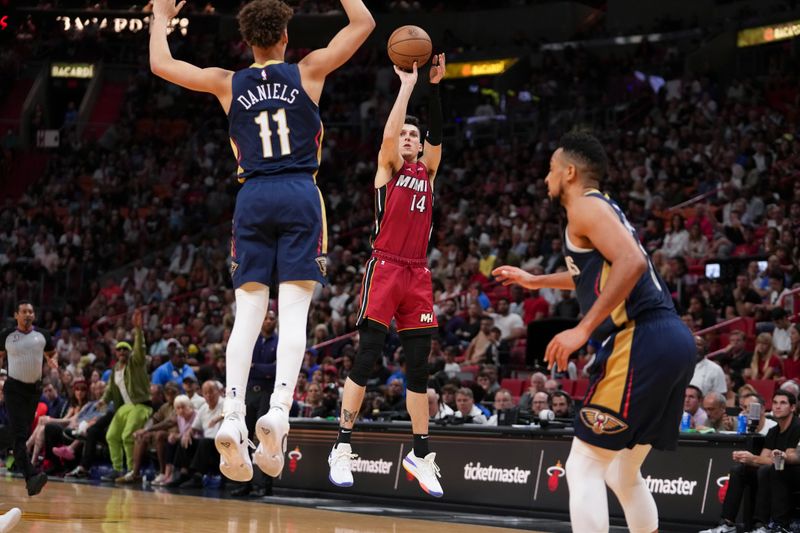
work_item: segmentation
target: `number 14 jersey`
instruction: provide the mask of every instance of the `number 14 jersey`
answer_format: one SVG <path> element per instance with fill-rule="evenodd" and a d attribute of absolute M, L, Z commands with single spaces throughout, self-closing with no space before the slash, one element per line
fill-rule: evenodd
<path fill-rule="evenodd" d="M 432 229 L 433 187 L 428 175 L 428 170 L 422 162 L 410 162 L 404 161 L 403 165 L 386 185 L 375 190 L 375 215 L 374 228 L 371 242 L 374 250 L 406 259 L 425 259 Z"/>

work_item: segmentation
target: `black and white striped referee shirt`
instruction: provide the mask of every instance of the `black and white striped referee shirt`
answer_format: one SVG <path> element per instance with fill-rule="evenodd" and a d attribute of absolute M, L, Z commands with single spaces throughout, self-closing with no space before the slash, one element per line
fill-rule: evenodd
<path fill-rule="evenodd" d="M 8 376 L 17 380 L 32 384 L 42 379 L 42 370 L 44 354 L 54 350 L 54 345 L 49 331 L 34 326 L 32 330 L 26 333 L 16 328 L 10 328 L 0 332 L 0 351 L 7 352 L 8 368 Z"/>

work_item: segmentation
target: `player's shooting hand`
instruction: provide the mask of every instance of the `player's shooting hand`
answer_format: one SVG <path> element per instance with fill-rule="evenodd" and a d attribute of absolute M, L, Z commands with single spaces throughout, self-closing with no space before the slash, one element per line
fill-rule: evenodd
<path fill-rule="evenodd" d="M 548 364 L 548 369 L 552 368 L 553 364 L 556 364 L 556 371 L 563 372 L 567 370 L 568 360 L 571 354 L 577 351 L 586 344 L 589 338 L 589 334 L 579 327 L 563 331 L 554 337 L 547 346 L 545 356 L 545 360 Z"/>
<path fill-rule="evenodd" d="M 400 80 L 402 85 L 409 85 L 414 86 L 417 80 L 418 74 L 417 62 L 415 61 L 413 64 L 412 71 L 408 72 L 401 69 L 395 65 L 394 69 Z"/>
<path fill-rule="evenodd" d="M 494 269 L 492 273 L 496 280 L 501 282 L 505 286 L 516 284 L 526 288 L 536 288 L 532 286 L 535 277 L 531 274 L 517 267 L 509 266 L 504 265 Z"/>
<path fill-rule="evenodd" d="M 430 77 L 430 83 L 434 84 L 438 84 L 445 76 L 446 72 L 445 57 L 445 53 L 433 55 L 431 60 Z"/>
<path fill-rule="evenodd" d="M 155 17 L 160 18 L 165 18 L 168 20 L 175 18 L 187 1 L 183 0 L 176 5 L 175 0 L 153 0 L 153 5 L 152 10 Z"/>

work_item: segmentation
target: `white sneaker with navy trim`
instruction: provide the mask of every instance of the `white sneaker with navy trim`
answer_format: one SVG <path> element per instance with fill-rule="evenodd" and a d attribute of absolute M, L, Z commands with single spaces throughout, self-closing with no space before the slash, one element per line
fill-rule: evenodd
<path fill-rule="evenodd" d="M 417 457 L 412 450 L 405 457 L 402 463 L 405 470 L 417 479 L 422 489 L 431 496 L 438 497 L 443 497 L 443 490 L 438 479 L 441 476 L 439 468 L 435 461 L 436 453 L 432 452 L 428 454 L 423 458 Z"/>
<path fill-rule="evenodd" d="M 279 477 L 284 467 L 287 440 L 290 427 L 288 419 L 288 411 L 279 406 L 274 406 L 257 421 L 255 429 L 259 444 L 254 454 L 253 460 L 264 473 L 272 477 Z"/>
<path fill-rule="evenodd" d="M 224 400 L 223 409 L 224 419 L 215 437 L 215 446 L 220 455 L 220 470 L 223 475 L 232 480 L 242 482 L 250 481 L 253 476 L 253 470 L 249 452 L 249 447 L 253 446 L 248 437 L 248 432 L 245 421 L 245 406 L 243 400 L 231 398 Z"/>

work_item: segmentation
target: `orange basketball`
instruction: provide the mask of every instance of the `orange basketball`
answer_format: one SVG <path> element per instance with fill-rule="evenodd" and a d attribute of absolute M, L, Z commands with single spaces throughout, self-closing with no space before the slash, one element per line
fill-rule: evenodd
<path fill-rule="evenodd" d="M 416 60 L 418 68 L 423 66 L 429 60 L 432 53 L 432 43 L 430 38 L 426 32 L 418 26 L 406 25 L 395 30 L 391 35 L 389 39 L 387 48 L 390 59 L 395 65 L 404 70 L 411 71 Z"/>

